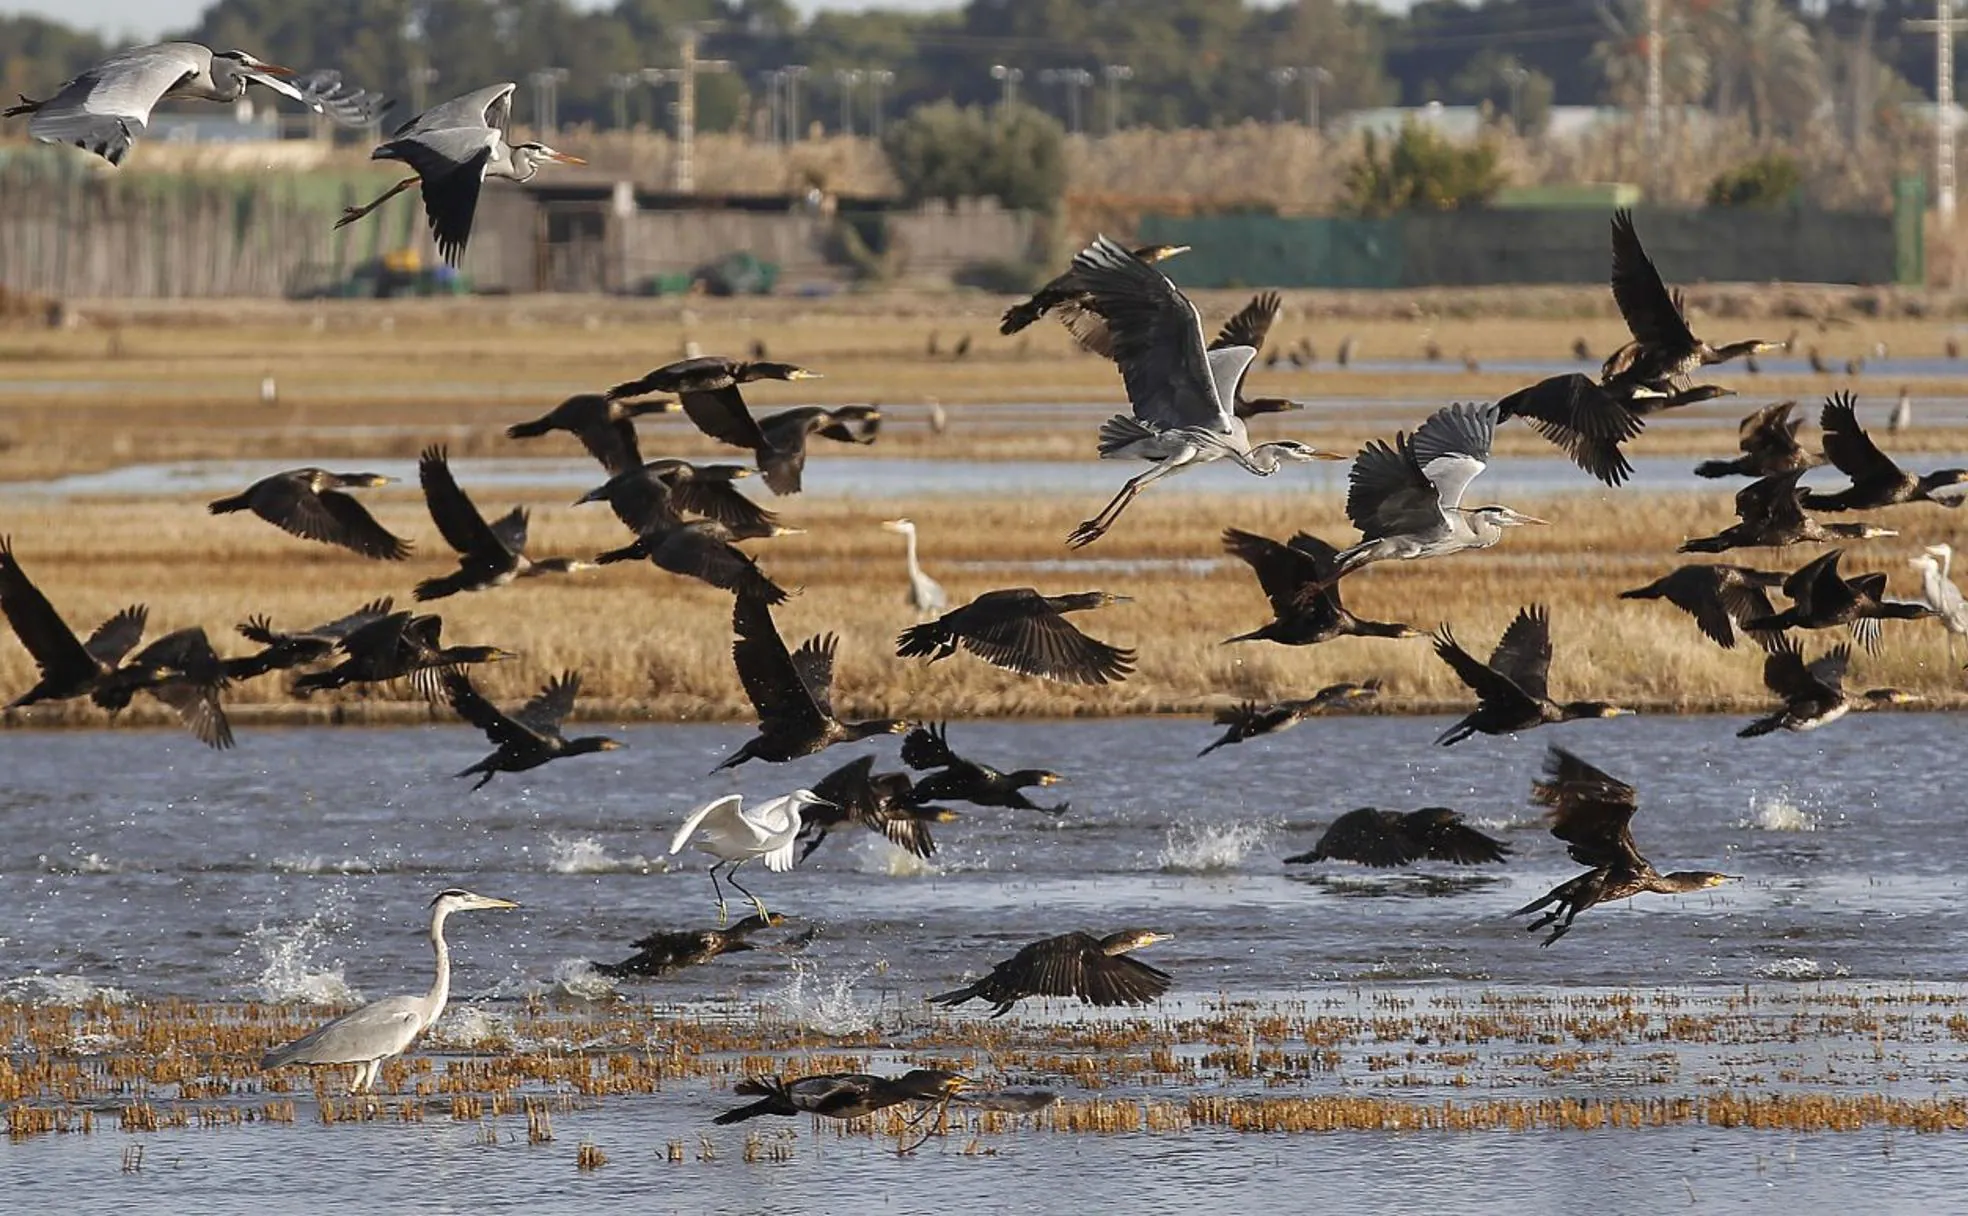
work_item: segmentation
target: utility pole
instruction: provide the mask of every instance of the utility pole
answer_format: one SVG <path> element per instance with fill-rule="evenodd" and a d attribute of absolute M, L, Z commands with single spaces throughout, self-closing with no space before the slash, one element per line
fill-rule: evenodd
<path fill-rule="evenodd" d="M 727 72 L 733 67 L 729 61 L 700 59 L 698 55 L 699 40 L 706 29 L 706 23 L 685 25 L 681 32 L 679 47 L 680 66 L 674 69 L 644 68 L 638 75 L 651 84 L 674 82 L 679 85 L 676 131 L 677 151 L 673 171 L 673 188 L 679 193 L 694 193 L 694 139 L 696 119 L 696 77 L 701 72 Z"/>
<path fill-rule="evenodd" d="M 1522 90 L 1530 75 L 1529 71 L 1513 60 L 1503 67 L 1502 72 L 1508 88 L 1509 96 L 1509 115 L 1513 130 L 1521 133 L 1523 129 L 1521 110 Z"/>
<path fill-rule="evenodd" d="M 619 130 L 626 130 L 630 127 L 628 100 L 628 94 L 642 82 L 641 73 L 611 73 L 605 82 L 613 94 L 613 106 L 614 126 Z"/>
<path fill-rule="evenodd" d="M 802 137 L 799 121 L 799 83 L 809 73 L 808 65 L 792 64 L 781 69 L 785 83 L 788 144 L 799 142 Z"/>
<path fill-rule="evenodd" d="M 568 78 L 569 72 L 564 68 L 545 68 L 530 73 L 527 78 L 533 90 L 533 113 L 534 125 L 543 139 L 556 137 L 558 133 L 557 100 L 558 84 Z"/>
<path fill-rule="evenodd" d="M 1320 101 L 1320 85 L 1332 82 L 1332 75 L 1326 68 L 1314 66 L 1297 69 L 1308 81 L 1308 94 L 1307 127 L 1315 131 L 1319 129 L 1321 120 Z"/>
<path fill-rule="evenodd" d="M 1085 69 L 1042 69 L 1039 78 L 1045 84 L 1059 83 L 1065 91 L 1069 133 L 1078 134 L 1082 132 L 1080 89 L 1093 84 L 1093 75 Z"/>
<path fill-rule="evenodd" d="M 1017 100 L 1017 86 L 1024 76 L 1021 69 L 1000 64 L 994 64 L 990 72 L 992 78 L 1000 82 L 1001 89 L 1000 110 L 1000 120 L 1004 118 Z"/>
<path fill-rule="evenodd" d="M 1282 125 L 1284 121 L 1284 101 L 1286 89 L 1298 77 L 1298 69 L 1291 67 L 1274 67 L 1266 74 L 1274 87 L 1274 106 L 1272 119 L 1273 125 Z"/>
<path fill-rule="evenodd" d="M 879 143 L 884 137 L 883 89 L 895 81 L 894 71 L 883 69 L 870 69 L 866 74 L 872 90 L 871 107 L 871 133 L 874 140 Z"/>
<path fill-rule="evenodd" d="M 1131 66 L 1124 64 L 1103 64 L 1101 71 L 1107 86 L 1108 103 L 1107 108 L 1107 133 L 1112 136 L 1119 128 L 1119 84 L 1124 81 L 1131 80 L 1133 75 Z"/>
<path fill-rule="evenodd" d="M 1646 0 L 1646 68 L 1643 128 L 1646 162 L 1650 168 L 1658 163 L 1662 150 L 1662 63 L 1663 57 L 1662 0 Z"/>
<path fill-rule="evenodd" d="M 853 134 L 852 115 L 852 104 L 854 88 L 864 79 L 864 73 L 859 69 L 836 69 L 834 77 L 840 93 L 841 115 L 840 134 L 851 138 Z"/>
<path fill-rule="evenodd" d="M 1952 0 L 1937 0 L 1936 17 L 1933 21 L 1906 21 L 1903 27 L 1920 32 L 1933 32 L 1936 38 L 1935 205 L 1943 222 L 1952 223 L 1956 208 L 1954 126 L 1955 119 L 1952 40 L 1954 35 Z"/>

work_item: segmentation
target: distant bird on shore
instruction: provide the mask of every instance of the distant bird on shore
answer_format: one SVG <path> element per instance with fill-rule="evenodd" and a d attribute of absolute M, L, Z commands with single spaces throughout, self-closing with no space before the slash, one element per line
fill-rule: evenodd
<path fill-rule="evenodd" d="M 1046 284 L 1026 300 L 1007 309 L 1002 318 L 1000 333 L 1007 336 L 1022 331 L 1051 312 L 1068 328 L 1083 348 L 1111 358 L 1111 343 L 1106 350 L 1090 344 L 1090 334 L 1098 331 L 1104 335 L 1105 322 L 1094 313 L 1085 331 L 1074 322 L 1088 317 L 1093 297 L 1076 279 L 1077 264 Z M 1132 250 L 1132 256 L 1146 264 L 1152 265 L 1191 250 L 1188 245 L 1151 244 Z M 937 355 L 935 335 L 931 334 L 928 354 Z"/>
<path fill-rule="evenodd" d="M 1542 945 L 1549 946 L 1567 933 L 1577 915 L 1597 905 L 1626 899 L 1641 893 L 1680 894 L 1709 889 L 1739 878 L 1713 871 L 1678 871 L 1663 875 L 1639 852 L 1630 832 L 1630 821 L 1637 808 L 1637 791 L 1561 748 L 1550 748 L 1542 780 L 1533 784 L 1532 801 L 1547 807 L 1551 833 L 1567 844 L 1570 857 L 1590 870 L 1558 886 L 1544 896 L 1512 912 L 1512 916 L 1527 916 L 1551 909 L 1525 927 L 1532 932 L 1556 924 Z"/>
<path fill-rule="evenodd" d="M 797 860 L 803 863 L 836 828 L 854 823 L 880 836 L 893 845 L 925 860 L 935 854 L 936 846 L 928 824 L 953 822 L 957 816 L 946 809 L 923 805 L 913 798 L 912 779 L 905 773 L 873 774 L 874 756 L 864 756 L 833 771 L 814 784 L 813 792 L 827 804 L 805 808 L 799 835 L 806 843 Z"/>
<path fill-rule="evenodd" d="M 1823 523 L 1803 512 L 1806 493 L 1798 483 L 1802 471 L 1797 470 L 1762 478 L 1738 491 L 1733 502 L 1738 521 L 1714 536 L 1688 539 L 1677 548 L 1679 552 L 1719 553 L 1742 547 L 1783 547 L 1802 542 L 1825 543 L 1835 539 L 1867 539 L 1897 535 L 1897 531 L 1866 523 Z"/>
<path fill-rule="evenodd" d="M 931 1003 L 954 1006 L 976 999 L 993 1006 L 992 1018 L 1007 1014 L 1017 1001 L 1036 996 L 1070 997 L 1095 1006 L 1145 1005 L 1163 996 L 1173 981 L 1168 973 L 1130 957 L 1131 952 L 1171 939 L 1169 934 L 1149 929 L 1129 928 L 1098 938 L 1083 932 L 1067 933 L 1028 944 L 1012 957 L 997 963 L 989 974 L 961 988 L 925 998 Z"/>
<path fill-rule="evenodd" d="M 1068 805 L 1044 806 L 1032 802 L 1022 791 L 1032 787 L 1050 787 L 1062 781 L 1060 774 L 1044 769 L 1020 769 L 1007 772 L 958 755 L 949 747 L 943 723 L 918 725 L 905 736 L 899 753 L 903 762 L 912 769 L 930 773 L 916 780 L 909 796 L 914 805 L 935 801 L 956 801 L 981 806 L 1040 811 L 1055 815 L 1067 811 Z"/>
<path fill-rule="evenodd" d="M 1881 619 L 1913 620 L 1933 613 L 1924 602 L 1885 599 L 1887 575 L 1875 572 L 1846 579 L 1839 574 L 1838 565 L 1844 550 L 1833 549 L 1788 575 L 1782 585 L 1783 593 L 1794 602 L 1786 609 L 1745 622 L 1746 629 L 1775 632 L 1792 628 L 1819 629 L 1848 626 L 1855 641 L 1869 654 L 1878 653 Z"/>
<path fill-rule="evenodd" d="M 1198 759 L 1219 748 L 1286 730 L 1307 718 L 1335 708 L 1357 708 L 1369 705 L 1378 698 L 1382 682 L 1375 677 L 1362 683 L 1338 683 L 1321 688 L 1312 698 L 1281 701 L 1269 704 L 1248 701 L 1216 711 L 1213 723 L 1226 727 L 1225 733 L 1198 753 Z"/>
<path fill-rule="evenodd" d="M 614 739 L 598 736 L 564 737 L 561 726 L 573 709 L 582 682 L 578 673 L 565 672 L 549 681 L 538 695 L 509 715 L 481 695 L 464 672 L 451 670 L 443 675 L 445 693 L 456 713 L 485 733 L 498 750 L 455 776 L 480 776 L 472 790 L 481 789 L 500 772 L 515 773 L 533 769 L 558 759 L 619 749 L 622 745 Z"/>
<path fill-rule="evenodd" d="M 1944 543 L 1926 547 L 1922 555 L 1909 560 L 1909 565 L 1922 573 L 1921 600 L 1940 621 L 1946 633 L 1950 662 L 1955 658 L 1955 638 L 1968 635 L 1968 601 L 1951 581 L 1950 574 L 1952 547 Z"/>
<path fill-rule="evenodd" d="M 100 623 L 85 642 L 79 639 L 22 568 L 7 537 L 0 535 L 0 607 L 17 637 L 34 661 L 40 677 L 34 686 L 5 705 L 11 710 L 45 701 L 65 700 L 88 695 L 140 642 L 147 623 L 147 607 L 141 604 L 129 606 Z"/>
<path fill-rule="evenodd" d="M 1836 721 L 1852 710 L 1911 703 L 1923 699 L 1895 688 L 1874 688 L 1856 696 L 1846 693 L 1842 685 L 1851 657 L 1850 646 L 1841 644 L 1806 664 L 1798 641 L 1782 635 L 1764 662 L 1763 680 L 1767 688 L 1784 702 L 1779 709 L 1739 729 L 1737 737 L 1757 737 L 1779 729 L 1805 733 Z"/>
<path fill-rule="evenodd" d="M 1766 590 L 1781 586 L 1787 575 L 1779 571 L 1765 571 L 1743 566 L 1716 563 L 1683 565 L 1645 586 L 1620 592 L 1621 599 L 1662 599 L 1691 616 L 1703 633 L 1724 649 L 1734 649 L 1739 635 L 1748 633 L 1745 622 L 1770 615 L 1774 610 Z M 1766 650 L 1776 635 L 1767 632 L 1749 635 Z"/>
<path fill-rule="evenodd" d="M 252 617 L 237 626 L 239 635 L 263 647 L 258 653 L 226 660 L 225 671 L 229 679 L 240 680 L 322 661 L 330 657 L 341 640 L 357 629 L 389 615 L 394 609 L 392 597 L 382 597 L 341 618 L 308 629 L 289 632 L 275 631 L 269 617 L 262 615 Z"/>
<path fill-rule="evenodd" d="M 1829 493 L 1806 491 L 1802 505 L 1808 509 L 1831 511 L 1861 510 L 1917 501 L 1926 501 L 1953 508 L 1968 502 L 1968 469 L 1952 468 L 1917 476 L 1903 470 L 1875 444 L 1856 419 L 1854 395 L 1840 392 L 1826 401 L 1820 420 L 1825 458 L 1852 480 L 1847 488 Z"/>
<path fill-rule="evenodd" d="M 1378 868 L 1402 867 L 1428 858 L 1460 865 L 1503 863 L 1512 847 L 1467 825 L 1461 815 L 1447 807 L 1428 807 L 1405 813 L 1364 807 L 1345 813 L 1332 822 L 1311 851 L 1285 858 L 1285 864 L 1307 864 L 1330 860 L 1347 861 Z"/>
<path fill-rule="evenodd" d="M 795 865 L 793 849 L 805 808 L 823 802 L 813 792 L 802 789 L 780 797 L 768 799 L 746 810 L 741 795 L 731 794 L 700 806 L 687 818 L 674 835 L 668 852 L 674 857 L 694 842 L 696 848 L 717 858 L 708 869 L 716 896 L 720 928 L 728 922 L 727 905 L 717 875 L 725 867 L 732 886 L 753 903 L 758 918 L 771 919 L 763 902 L 736 880 L 735 871 L 751 860 L 760 859 L 771 873 L 789 872 Z"/>
<path fill-rule="evenodd" d="M 453 476 L 444 447 L 432 445 L 421 454 L 418 473 L 428 509 L 446 543 L 459 554 L 459 569 L 448 575 L 424 580 L 415 587 L 415 599 L 425 601 L 503 586 L 515 580 L 550 574 L 565 574 L 593 568 L 594 564 L 569 557 L 529 558 L 526 553 L 530 515 L 525 507 L 516 507 L 489 525 Z"/>
<path fill-rule="evenodd" d="M 714 1117 L 714 1124 L 729 1125 L 768 1115 L 795 1117 L 802 1114 L 845 1120 L 855 1119 L 907 1102 L 944 1104 L 970 1083 L 966 1077 L 941 1069 L 914 1069 L 899 1077 L 891 1078 L 868 1074 L 831 1073 L 798 1078 L 789 1082 L 777 1077 L 751 1077 L 739 1082 L 733 1089 L 734 1095 L 760 1099 Z"/>
<path fill-rule="evenodd" d="M 1065 620 L 1065 614 L 1130 601 L 1130 597 L 1095 591 L 1046 597 L 1030 587 L 987 592 L 934 620 L 905 630 L 898 637 L 896 654 L 904 658 L 925 657 L 932 663 L 955 654 L 959 646 L 994 666 L 1022 674 L 1071 683 L 1091 685 L 1122 681 L 1134 670 L 1135 652 L 1093 639 Z"/>
<path fill-rule="evenodd" d="M 1257 629 L 1225 640 L 1231 642 L 1263 640 L 1290 646 L 1313 645 L 1346 636 L 1406 639 L 1423 635 L 1408 624 L 1364 620 L 1347 611 L 1341 602 L 1339 585 L 1333 576 L 1339 552 L 1330 544 L 1306 532 L 1297 533 L 1286 544 L 1232 527 L 1222 534 L 1225 550 L 1249 565 L 1270 605 L 1275 619 Z"/>
<path fill-rule="evenodd" d="M 1435 742 L 1448 747 L 1478 732 L 1491 735 L 1512 734 L 1541 725 L 1590 718 L 1608 718 L 1632 712 L 1603 701 L 1552 702 L 1547 691 L 1548 672 L 1553 653 L 1548 612 L 1541 604 L 1522 609 L 1502 636 L 1487 665 L 1475 659 L 1456 642 L 1447 624 L 1437 630 L 1435 651 L 1479 697 L 1478 707 L 1444 732 Z"/>
<path fill-rule="evenodd" d="M 808 638 L 796 651 L 788 652 L 764 600 L 742 592 L 735 597 L 732 626 L 737 638 L 732 651 L 739 678 L 759 718 L 758 733 L 712 771 L 732 768 L 753 759 L 781 762 L 815 754 L 837 743 L 857 741 L 882 734 L 899 734 L 915 725 L 907 720 L 883 719 L 844 722 L 835 716 L 831 700 L 838 637 L 832 633 Z"/>
<path fill-rule="evenodd" d="M 942 586 L 924 572 L 918 561 L 918 545 L 917 526 L 909 519 L 901 518 L 882 522 L 883 530 L 901 534 L 905 539 L 905 560 L 910 587 L 908 598 L 911 605 L 924 620 L 940 615 L 949 609 L 949 598 Z"/>
<path fill-rule="evenodd" d="M 212 515 L 248 511 L 294 536 L 346 548 L 364 557 L 394 561 L 408 558 L 412 545 L 384 529 L 357 500 L 341 491 L 353 487 L 370 488 L 388 484 L 390 479 L 374 473 L 334 473 L 317 467 L 305 467 L 272 475 L 256 482 L 240 494 L 212 501 L 207 508 Z"/>
<path fill-rule="evenodd" d="M 1497 544 L 1507 528 L 1547 522 L 1503 506 L 1463 507 L 1467 487 L 1487 468 L 1497 420 L 1496 406 L 1455 405 L 1436 412 L 1410 435 L 1398 433 L 1393 445 L 1375 439 L 1359 451 L 1350 474 L 1345 512 L 1362 534 L 1361 542 L 1337 554 L 1327 585 L 1372 562 L 1438 557 Z M 1300 599 L 1309 599 L 1317 590 L 1307 587 Z"/>
<path fill-rule="evenodd" d="M 701 965 L 727 953 L 756 951 L 750 938 L 763 931 L 781 926 L 786 918 L 775 913 L 763 918 L 755 914 L 743 918 L 728 928 L 691 931 L 657 931 L 631 942 L 637 953 L 618 963 L 591 963 L 594 972 L 611 978 L 659 977 L 687 967 Z"/>
<path fill-rule="evenodd" d="M 1244 421 L 1233 411 L 1238 389 L 1257 351 L 1241 344 L 1208 351 L 1200 317 L 1194 305 L 1165 276 L 1103 236 L 1074 258 L 1073 282 L 1090 297 L 1089 309 L 1106 320 L 1132 413 L 1112 415 L 1100 428 L 1099 456 L 1104 459 L 1139 459 L 1153 462 L 1153 468 L 1130 479 L 1096 516 L 1082 523 L 1068 538 L 1068 546 L 1081 547 L 1105 535 L 1140 491 L 1162 477 L 1197 464 L 1229 458 L 1253 475 L 1270 476 L 1286 462 L 1345 459 L 1289 439 L 1252 445 Z"/>
<path fill-rule="evenodd" d="M 387 1059 L 405 1053 L 442 1013 L 448 1001 L 451 974 L 450 957 L 443 929 L 448 916 L 457 911 L 518 908 L 512 901 L 483 896 L 452 887 L 433 899 L 428 933 L 436 962 L 436 976 L 427 994 L 391 996 L 334 1019 L 297 1040 L 265 1052 L 260 1065 L 264 1071 L 291 1065 L 356 1065 L 350 1093 L 370 1091 Z"/>
<path fill-rule="evenodd" d="M 1803 419 L 1793 416 L 1797 402 L 1790 400 L 1766 405 L 1741 420 L 1738 445 L 1743 455 L 1732 460 L 1706 460 L 1694 467 L 1695 474 L 1706 479 L 1740 475 L 1761 478 L 1811 469 L 1824 463 L 1824 457 L 1808 451 L 1798 442 L 1797 434 Z"/>
<path fill-rule="evenodd" d="M 53 95 L 44 100 L 20 99 L 20 103 L 0 111 L 0 118 L 29 115 L 28 136 L 45 143 L 77 145 L 118 167 L 150 124 L 153 108 L 168 99 L 195 99 L 229 104 L 243 99 L 252 83 L 291 99 L 345 127 L 360 128 L 371 124 L 388 104 L 380 95 L 344 86 L 338 73 L 324 70 L 301 75 L 240 50 L 215 51 L 198 43 L 176 41 L 135 47 L 116 52 L 63 83 Z"/>
<path fill-rule="evenodd" d="M 442 621 L 439 616 L 402 611 L 389 614 L 352 630 L 336 644 L 344 658 L 338 665 L 323 671 L 303 675 L 294 682 L 293 690 L 298 696 L 359 683 L 382 683 L 407 678 L 418 693 L 433 700 L 442 694 L 442 675 L 448 670 L 470 664 L 506 661 L 519 656 L 494 646 L 444 646 L 441 641 Z"/>
<path fill-rule="evenodd" d="M 509 142 L 508 132 L 514 83 L 508 82 L 485 87 L 436 105 L 403 123 L 371 153 L 371 160 L 393 160 L 409 165 L 413 173 L 367 204 L 346 208 L 333 227 L 340 228 L 360 220 L 406 189 L 419 187 L 436 250 L 446 263 L 456 266 L 469 242 L 482 185 L 489 178 L 502 178 L 519 183 L 529 182 L 544 164 L 585 165 L 585 161 L 536 141 Z"/>
<path fill-rule="evenodd" d="M 557 430 L 572 434 L 611 476 L 627 472 L 643 465 L 634 419 L 641 416 L 671 412 L 680 408 L 673 398 L 655 398 L 638 401 L 613 400 L 602 394 L 586 393 L 568 397 L 542 417 L 506 427 L 506 436 L 515 439 L 535 438 Z"/>

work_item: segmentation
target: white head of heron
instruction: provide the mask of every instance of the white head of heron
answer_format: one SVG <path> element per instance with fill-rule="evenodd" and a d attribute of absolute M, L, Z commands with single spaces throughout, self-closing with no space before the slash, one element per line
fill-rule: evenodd
<path fill-rule="evenodd" d="M 916 530 L 916 526 L 911 519 L 904 518 L 883 521 L 881 527 L 885 530 L 901 534 L 913 534 Z"/>

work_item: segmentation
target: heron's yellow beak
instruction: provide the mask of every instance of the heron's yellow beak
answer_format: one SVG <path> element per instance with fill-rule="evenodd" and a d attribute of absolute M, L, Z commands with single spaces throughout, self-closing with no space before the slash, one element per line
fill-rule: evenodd
<path fill-rule="evenodd" d="M 589 163 L 582 158 L 557 151 L 549 154 L 548 159 L 563 164 L 583 166 Z"/>
<path fill-rule="evenodd" d="M 1342 461 L 1352 459 L 1347 454 L 1318 449 L 1314 449 L 1313 458 L 1318 460 L 1333 461 Z"/>
<path fill-rule="evenodd" d="M 253 70 L 269 75 L 280 77 L 290 77 L 296 74 L 294 69 L 276 64 L 264 63 L 253 64 Z"/>

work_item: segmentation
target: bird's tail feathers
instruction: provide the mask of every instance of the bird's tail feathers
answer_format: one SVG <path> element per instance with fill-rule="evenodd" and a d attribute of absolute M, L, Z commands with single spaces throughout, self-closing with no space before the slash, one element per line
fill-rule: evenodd
<path fill-rule="evenodd" d="M 1130 415 L 1117 414 L 1110 417 L 1100 425 L 1098 453 L 1101 458 L 1109 459 L 1123 457 L 1126 448 L 1142 441 L 1153 439 L 1158 432 Z"/>

